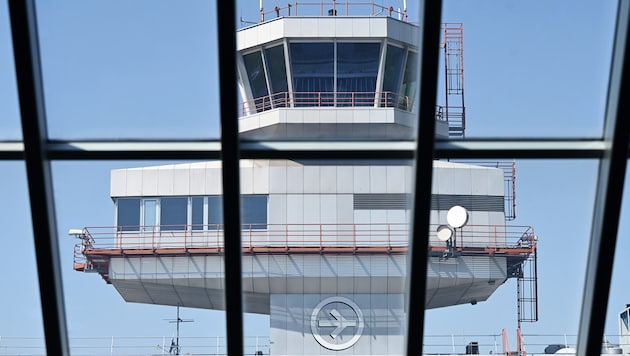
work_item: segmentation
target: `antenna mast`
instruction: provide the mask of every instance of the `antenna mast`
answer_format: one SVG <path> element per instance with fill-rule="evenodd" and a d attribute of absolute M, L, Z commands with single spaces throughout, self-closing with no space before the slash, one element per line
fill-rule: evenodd
<path fill-rule="evenodd" d="M 179 343 L 180 331 L 180 323 L 189 322 L 194 322 L 194 320 L 192 319 L 181 319 L 180 316 L 180 307 L 181 306 L 177 305 L 177 318 L 175 319 L 166 319 L 171 323 L 176 323 L 176 338 L 171 340 L 171 344 L 169 350 L 169 354 L 176 355 L 180 355 L 180 347 Z"/>

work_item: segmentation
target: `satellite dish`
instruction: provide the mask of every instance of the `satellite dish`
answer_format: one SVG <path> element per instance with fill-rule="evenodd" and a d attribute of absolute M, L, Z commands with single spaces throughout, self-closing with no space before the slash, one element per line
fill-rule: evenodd
<path fill-rule="evenodd" d="M 446 225 L 439 225 L 437 229 L 437 238 L 441 241 L 445 242 L 452 238 L 454 232 L 450 226 Z"/>
<path fill-rule="evenodd" d="M 468 221 L 468 213 L 466 209 L 461 206 L 457 205 L 450 208 L 447 214 L 447 221 L 450 226 L 454 228 L 460 228 L 466 225 Z"/>

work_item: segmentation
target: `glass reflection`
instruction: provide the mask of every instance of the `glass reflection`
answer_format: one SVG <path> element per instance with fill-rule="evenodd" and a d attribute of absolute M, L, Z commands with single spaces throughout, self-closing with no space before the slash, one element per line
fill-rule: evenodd
<path fill-rule="evenodd" d="M 328 43 L 315 43 L 289 43 L 294 95 L 294 102 L 295 106 L 334 106 L 334 45 L 332 42 Z"/>
<path fill-rule="evenodd" d="M 376 84 L 380 54 L 380 43 L 349 43 L 341 42 L 337 44 L 337 106 L 374 106 L 374 93 L 376 89 Z"/>

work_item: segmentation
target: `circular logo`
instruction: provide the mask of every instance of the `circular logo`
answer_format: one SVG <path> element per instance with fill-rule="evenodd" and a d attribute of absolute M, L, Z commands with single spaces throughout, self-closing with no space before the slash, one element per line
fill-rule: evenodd
<path fill-rule="evenodd" d="M 346 349 L 354 345 L 362 335 L 364 324 L 362 312 L 357 305 L 350 299 L 336 296 L 327 298 L 321 301 L 314 309 L 311 318 L 311 331 L 316 341 L 322 346 L 328 349 L 337 351 Z"/>

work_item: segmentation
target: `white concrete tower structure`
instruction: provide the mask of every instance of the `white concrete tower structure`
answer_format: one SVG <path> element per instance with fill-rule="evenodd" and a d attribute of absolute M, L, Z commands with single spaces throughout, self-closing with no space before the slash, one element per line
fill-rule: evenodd
<path fill-rule="evenodd" d="M 403 161 L 350 161 L 242 160 L 241 167 L 244 311 L 270 315 L 270 353 L 274 355 L 382 355 L 403 354 L 405 321 L 404 298 L 413 167 Z M 395 141 L 412 139 L 417 113 L 417 26 L 406 22 L 406 15 L 389 8 L 381 8 L 383 16 L 342 16 L 348 8 L 325 9 L 330 16 L 303 16 L 300 8 L 276 9 L 278 17 L 237 31 L 239 85 L 243 102 L 239 125 L 242 138 L 285 140 L 360 140 Z M 75 269 L 98 272 L 126 301 L 224 310 L 222 245 L 225 238 L 222 227 L 220 161 L 112 170 L 111 193 L 115 210 L 114 228 L 84 228 L 81 232 L 82 243 L 77 246 Z M 433 190 L 428 275 L 427 308 L 485 301 L 508 278 L 522 276 L 522 264 L 536 250 L 532 228 L 510 228 L 506 224 L 504 169 L 469 164 L 435 161 Z M 448 137 L 450 132 L 463 133 L 463 127 L 452 125 L 437 113 L 437 135 Z"/>

